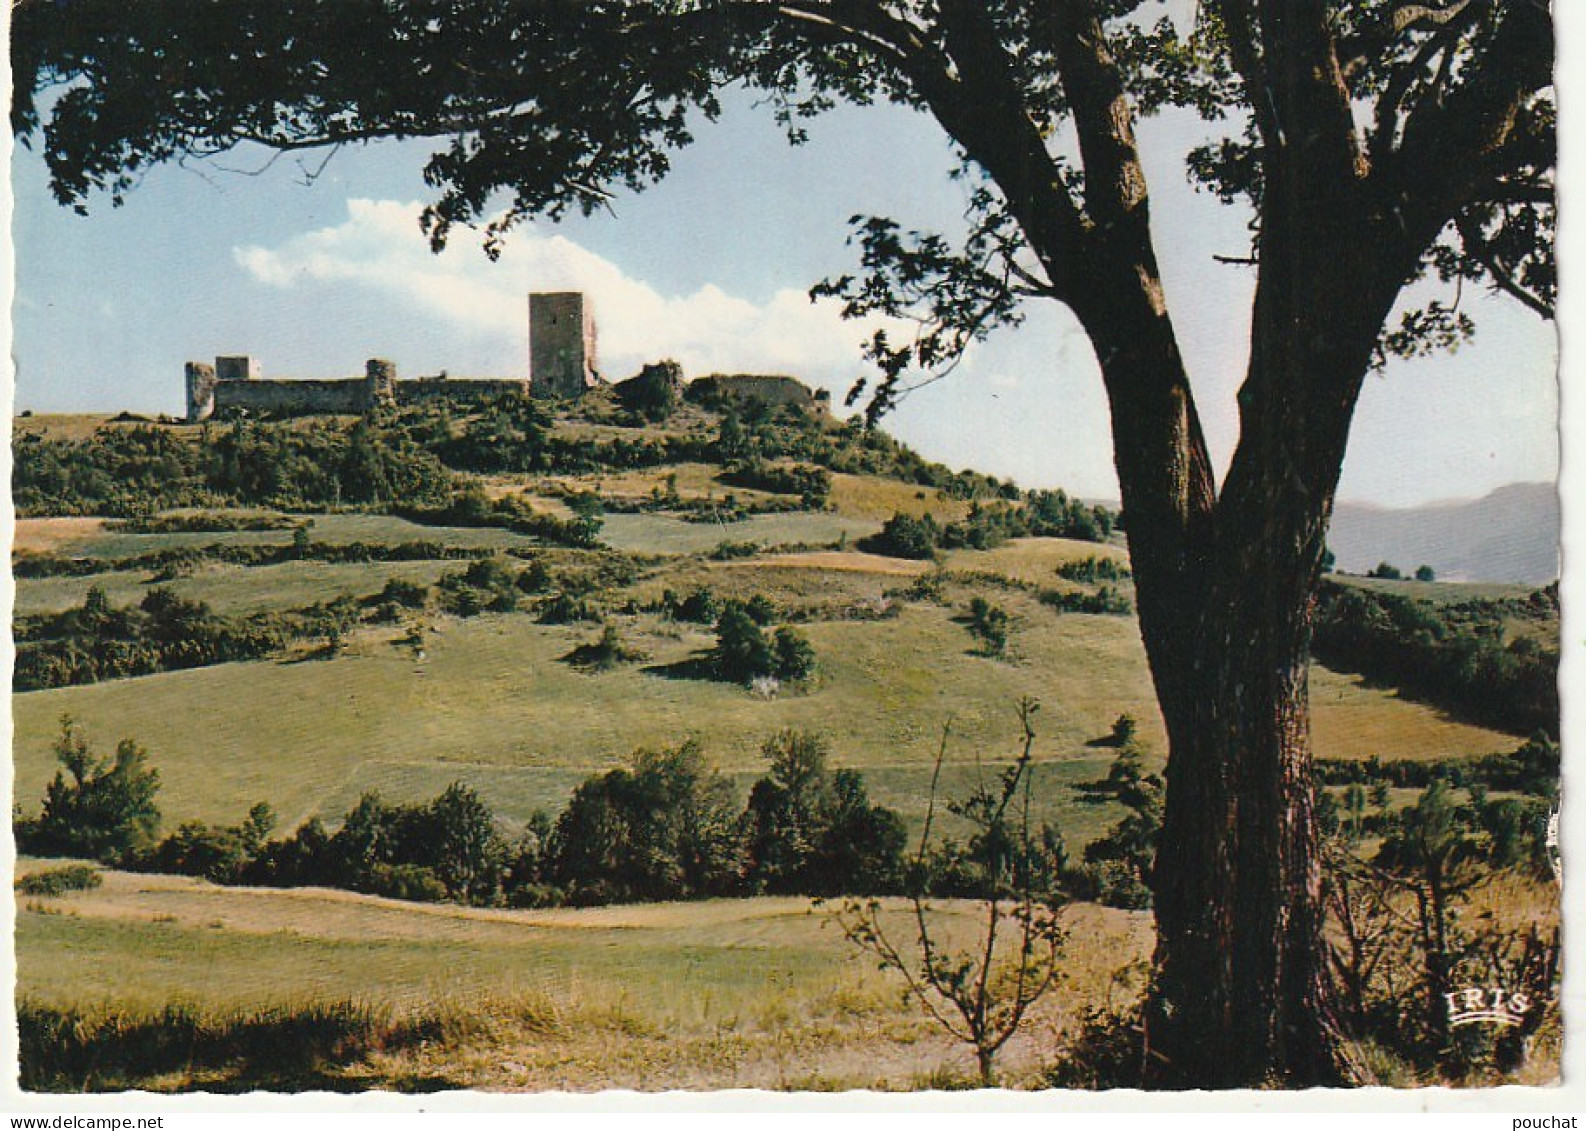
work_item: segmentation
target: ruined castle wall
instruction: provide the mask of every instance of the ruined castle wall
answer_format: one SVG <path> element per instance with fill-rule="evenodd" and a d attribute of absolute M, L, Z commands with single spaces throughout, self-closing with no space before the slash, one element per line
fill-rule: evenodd
<path fill-rule="evenodd" d="M 241 410 L 254 414 L 299 415 L 330 414 L 361 414 L 366 408 L 368 382 L 364 379 L 341 380 L 274 380 L 218 381 L 214 387 L 214 411 Z"/>
<path fill-rule="evenodd" d="M 687 386 L 686 394 L 690 399 L 700 403 L 712 400 L 729 401 L 755 401 L 775 407 L 793 405 L 807 410 L 826 406 L 827 400 L 795 378 L 779 375 L 723 375 L 717 374 L 696 379 Z"/>
<path fill-rule="evenodd" d="M 478 404 L 494 400 L 507 395 L 525 397 L 530 393 L 530 382 L 519 379 L 419 379 L 395 383 L 395 398 L 398 405 L 411 405 L 446 400 L 461 404 Z"/>
<path fill-rule="evenodd" d="M 591 305 L 581 292 L 544 292 L 530 294 L 530 375 L 532 395 L 539 398 L 575 398 L 599 383 L 596 367 L 596 332 Z"/>

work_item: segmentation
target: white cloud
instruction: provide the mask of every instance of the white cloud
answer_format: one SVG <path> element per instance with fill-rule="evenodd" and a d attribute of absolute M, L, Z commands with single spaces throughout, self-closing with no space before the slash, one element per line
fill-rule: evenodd
<path fill-rule="evenodd" d="M 294 237 L 275 247 L 243 246 L 234 250 L 235 261 L 259 282 L 286 290 L 312 283 L 359 287 L 394 298 L 476 336 L 499 337 L 504 355 L 521 357 L 527 333 L 526 294 L 532 290 L 581 290 L 592 296 L 598 328 L 601 369 L 613 380 L 633 374 L 643 362 L 672 357 L 690 376 L 733 371 L 784 372 L 842 392 L 860 370 L 860 344 L 880 322 L 843 322 L 833 301 L 812 304 L 804 292 L 789 288 L 758 305 L 709 284 L 686 296 L 665 296 L 613 263 L 562 236 L 528 224 L 508 234 L 500 260 L 492 264 L 481 252 L 477 233 L 458 231 L 444 254 L 432 255 L 419 227 L 420 204 L 351 199 L 345 222 Z"/>

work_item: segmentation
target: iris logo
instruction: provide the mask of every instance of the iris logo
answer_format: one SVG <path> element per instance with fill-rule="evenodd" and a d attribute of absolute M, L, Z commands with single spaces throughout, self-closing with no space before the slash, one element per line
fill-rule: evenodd
<path fill-rule="evenodd" d="M 1519 1026 L 1534 1003 L 1525 992 L 1509 992 L 1501 987 L 1487 988 L 1470 988 L 1443 994 L 1448 1005 L 1450 1027 L 1481 1023 L 1511 1026 Z"/>

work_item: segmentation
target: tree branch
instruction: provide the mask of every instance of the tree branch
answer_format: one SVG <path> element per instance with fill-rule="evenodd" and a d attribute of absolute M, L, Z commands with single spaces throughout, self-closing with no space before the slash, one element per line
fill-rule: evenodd
<path fill-rule="evenodd" d="M 1481 265 L 1495 285 L 1544 319 L 1553 320 L 1556 312 L 1553 306 L 1532 293 L 1515 280 L 1511 272 L 1502 266 L 1489 243 L 1483 239 L 1478 227 L 1469 217 L 1462 215 L 1454 222 L 1465 251 Z"/>

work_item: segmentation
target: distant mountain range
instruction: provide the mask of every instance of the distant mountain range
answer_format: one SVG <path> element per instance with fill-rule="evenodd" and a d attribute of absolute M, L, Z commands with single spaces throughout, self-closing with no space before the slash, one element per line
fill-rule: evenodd
<path fill-rule="evenodd" d="M 1556 489 L 1553 483 L 1524 483 L 1505 486 L 1480 499 L 1443 502 L 1401 510 L 1346 502 L 1337 505 L 1328 541 L 1340 570 L 1361 574 L 1382 562 L 1392 563 L 1408 576 L 1422 564 L 1432 567 L 1439 580 L 1501 582 L 1541 585 L 1557 579 L 1559 568 L 1560 511 Z"/>

